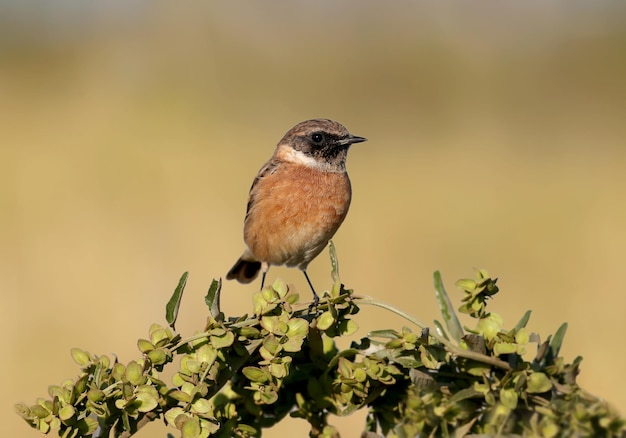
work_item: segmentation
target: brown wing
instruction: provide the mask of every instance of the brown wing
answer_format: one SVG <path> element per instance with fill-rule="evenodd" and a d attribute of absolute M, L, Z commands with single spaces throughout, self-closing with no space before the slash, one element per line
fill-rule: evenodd
<path fill-rule="evenodd" d="M 245 219 L 244 221 L 248 219 L 249 212 L 254 204 L 256 192 L 255 189 L 258 183 L 264 178 L 275 173 L 278 168 L 280 163 L 274 160 L 269 160 L 259 171 L 252 184 L 249 193 L 249 197 L 247 205 Z"/>

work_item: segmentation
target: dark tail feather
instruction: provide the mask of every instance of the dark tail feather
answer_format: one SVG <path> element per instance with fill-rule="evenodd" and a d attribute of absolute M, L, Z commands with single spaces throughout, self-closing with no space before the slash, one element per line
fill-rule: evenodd
<path fill-rule="evenodd" d="M 227 280 L 235 279 L 241 283 L 247 284 L 253 281 L 257 277 L 259 272 L 261 268 L 261 262 L 257 261 L 250 261 L 240 258 L 235 264 L 229 271 L 226 276 Z"/>

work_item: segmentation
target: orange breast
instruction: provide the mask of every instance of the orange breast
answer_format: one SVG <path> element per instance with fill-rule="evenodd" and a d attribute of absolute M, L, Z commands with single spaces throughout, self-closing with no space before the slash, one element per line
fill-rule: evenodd
<path fill-rule="evenodd" d="M 252 201 L 244 227 L 244 240 L 255 257 L 261 261 L 274 265 L 300 266 L 303 270 L 312 259 L 320 253 L 345 219 L 351 199 L 350 181 L 346 173 L 333 173 L 325 172 L 306 166 L 289 163 L 282 163 L 275 172 L 258 181 L 251 194 Z"/>

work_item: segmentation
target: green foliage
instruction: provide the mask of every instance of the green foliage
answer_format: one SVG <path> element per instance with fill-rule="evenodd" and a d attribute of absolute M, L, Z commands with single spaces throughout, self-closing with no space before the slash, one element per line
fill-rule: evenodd
<path fill-rule="evenodd" d="M 183 294 L 184 288 L 186 284 L 188 276 L 188 272 L 184 272 L 172 296 L 166 305 L 166 319 L 171 328 L 173 329 L 175 328 L 175 324 Z"/>
<path fill-rule="evenodd" d="M 304 419 L 311 425 L 311 437 L 338 437 L 337 430 L 328 423 L 329 414 L 347 415 L 361 408 L 369 411 L 364 429 L 368 436 L 449 436 L 470 433 L 491 436 L 506 434 L 541 436 L 623 436 L 626 424 L 606 403 L 582 390 L 576 383 L 581 357 L 568 364 L 559 354 L 567 325 L 543 342 L 526 328 L 531 313 L 527 311 L 513 329 L 505 329 L 501 316 L 487 310 L 487 299 L 499 292 L 495 281 L 483 270 L 477 272 L 475 280 L 460 280 L 457 284 L 464 294 L 459 312 L 470 315 L 474 326 L 462 328 L 439 275 L 435 272 L 435 288 L 444 324 L 436 322 L 436 334 L 411 317 L 383 303 L 355 295 L 340 283 L 336 257 L 331 247 L 334 285 L 312 312 L 285 283 L 278 281 L 253 296 L 254 316 L 225 319 L 219 308 L 220 281 L 214 281 L 205 300 L 210 312 L 204 330 L 184 339 L 173 329 L 186 279 L 185 272 L 166 311 L 169 327 L 152 324 L 148 338 L 137 341 L 141 357 L 126 364 L 74 348 L 71 355 L 82 370 L 77 378 L 49 388 L 49 399 L 40 399 L 33 405 L 17 404 L 17 412 L 33 427 L 46 434 L 56 430 L 62 437 L 97 436 L 130 436 L 149 421 L 159 418 L 180 431 L 181 437 L 256 437 L 287 415 Z M 388 308 L 418 325 L 418 329 L 378 330 L 341 351 L 334 340 L 351 335 L 358 329 L 353 317 L 362 304 Z M 171 385 L 162 380 L 159 373 L 176 359 L 177 366 Z M 526 359 L 532 343 L 537 345 L 536 354 Z"/>

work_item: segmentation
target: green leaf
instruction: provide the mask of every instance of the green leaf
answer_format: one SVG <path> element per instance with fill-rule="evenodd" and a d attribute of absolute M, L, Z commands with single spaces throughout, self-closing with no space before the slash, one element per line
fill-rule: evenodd
<path fill-rule="evenodd" d="M 492 340 L 496 337 L 500 330 L 503 324 L 503 318 L 498 314 L 492 312 L 486 316 L 482 317 L 479 321 L 477 325 L 476 330 L 481 334 L 488 340 Z"/>
<path fill-rule="evenodd" d="M 174 427 L 178 427 L 177 423 L 181 424 L 183 419 L 186 419 L 188 416 L 182 408 L 178 407 L 175 407 L 168 410 L 164 415 L 165 420 L 167 424 Z"/>
<path fill-rule="evenodd" d="M 195 417 L 192 417 L 187 419 L 182 427 L 181 432 L 181 436 L 184 438 L 199 438 L 201 433 L 201 429 L 199 419 Z"/>
<path fill-rule="evenodd" d="M 512 389 L 500 389 L 500 401 L 507 409 L 513 410 L 517 408 L 518 399 L 518 395 L 515 390 L 511 388 Z"/>
<path fill-rule="evenodd" d="M 178 284 L 173 294 L 168 302 L 166 306 L 166 320 L 172 329 L 174 329 L 179 309 L 182 296 L 186 283 L 188 276 L 188 272 L 184 272 L 180 279 Z"/>
<path fill-rule="evenodd" d="M 218 319 L 220 312 L 220 294 L 221 290 L 222 282 L 221 278 L 218 280 L 213 279 L 206 296 L 205 297 L 205 302 L 208 307 L 210 313 L 213 318 Z"/>
<path fill-rule="evenodd" d="M 266 369 L 249 366 L 242 369 L 242 373 L 252 382 L 265 383 L 269 381 L 271 377 L 270 373 Z"/>
<path fill-rule="evenodd" d="M 242 434 L 242 436 L 249 436 L 251 437 L 256 436 L 259 434 L 258 430 L 251 426 L 246 424 L 239 424 L 237 428 Z M 219 429 L 219 424 L 218 426 L 217 424 L 215 429 L 210 430 L 211 433 L 216 433 Z"/>
<path fill-rule="evenodd" d="M 517 345 L 512 343 L 504 342 L 497 342 L 493 347 L 493 351 L 496 356 L 504 354 L 511 354 L 516 352 L 517 350 Z"/>
<path fill-rule="evenodd" d="M 154 349 L 156 347 L 150 341 L 143 339 L 139 339 L 137 343 L 139 349 L 142 353 L 146 353 Z"/>
<path fill-rule="evenodd" d="M 46 418 L 50 413 L 50 411 L 44 407 L 40 405 L 34 405 L 30 407 L 30 413 L 39 418 Z"/>
<path fill-rule="evenodd" d="M 274 335 L 269 335 L 262 341 L 262 347 L 260 350 L 261 356 L 268 352 L 269 356 L 267 357 L 272 357 L 278 353 L 282 348 L 280 343 Z"/>
<path fill-rule="evenodd" d="M 131 361 L 126 368 L 125 376 L 128 381 L 129 382 L 134 385 L 138 385 L 142 383 L 143 379 L 143 370 L 142 366 L 135 361 Z"/>
<path fill-rule="evenodd" d="M 338 328 L 341 335 L 344 336 L 349 336 L 355 333 L 358 329 L 358 325 L 354 320 L 350 319 L 345 319 L 340 322 L 340 323 Z"/>
<path fill-rule="evenodd" d="M 558 436 L 559 432 L 559 426 L 553 421 L 548 418 L 544 418 L 540 426 L 540 432 L 542 437 L 550 438 Z"/>
<path fill-rule="evenodd" d="M 183 391 L 179 390 L 173 390 L 167 393 L 168 396 L 176 400 L 187 403 L 191 401 L 191 399 L 190 395 Z M 166 415 L 166 420 L 167 418 L 167 413 Z"/>
<path fill-rule="evenodd" d="M 397 349 L 402 347 L 403 345 L 403 343 L 401 339 L 392 339 L 385 344 L 385 348 L 388 349 Z"/>
<path fill-rule="evenodd" d="M 282 363 L 270 363 L 268 367 L 270 374 L 278 379 L 282 379 L 288 375 L 288 364 Z"/>
<path fill-rule="evenodd" d="M 154 323 L 156 324 L 152 324 L 149 330 L 150 341 L 154 344 L 155 347 L 160 347 L 168 343 L 173 336 L 173 335 L 170 329 L 167 329 L 158 324 Z"/>
<path fill-rule="evenodd" d="M 124 410 L 122 412 L 122 421 L 124 428 L 124 430 L 131 430 L 130 422 L 128 413 Z M 118 399 L 116 402 L 116 406 L 117 405 L 117 401 L 119 401 Z M 122 408 L 119 409 L 123 409 L 123 406 Z"/>
<path fill-rule="evenodd" d="M 111 371 L 111 375 L 113 379 L 118 381 L 122 380 L 123 376 L 124 376 L 126 367 L 122 364 L 118 362 L 119 363 L 115 363 Z"/>
<path fill-rule="evenodd" d="M 261 392 L 260 395 L 261 401 L 265 404 L 271 404 L 275 403 L 278 399 L 278 395 L 276 391 L 270 390 L 271 391 Z"/>
<path fill-rule="evenodd" d="M 433 322 L 436 328 L 438 334 L 443 337 L 447 340 L 450 340 L 448 335 L 447 333 L 444 329 L 441 323 L 437 320 L 433 320 Z"/>
<path fill-rule="evenodd" d="M 84 367 L 91 363 L 91 357 L 89 353 L 81 349 L 77 348 L 72 348 L 71 350 L 71 354 L 73 359 L 79 366 Z"/>
<path fill-rule="evenodd" d="M 157 365 L 162 365 L 166 363 L 168 358 L 167 355 L 165 351 L 161 349 L 154 349 L 156 350 L 152 350 L 147 353 L 148 358 L 152 364 Z"/>
<path fill-rule="evenodd" d="M 427 347 L 421 345 L 419 348 L 420 357 L 420 361 L 423 363 L 426 368 L 433 369 L 437 369 L 439 366 L 439 362 L 437 359 Z"/>
<path fill-rule="evenodd" d="M 525 328 L 528 322 L 532 312 L 531 310 L 527 310 L 525 313 L 516 325 L 514 329 L 516 332 L 523 328 Z"/>
<path fill-rule="evenodd" d="M 305 319 L 299 318 L 292 318 L 287 322 L 288 330 L 286 334 L 289 338 L 296 337 L 306 337 L 308 333 L 309 329 L 309 324 Z"/>
<path fill-rule="evenodd" d="M 287 294 L 289 292 L 289 288 L 287 284 L 283 281 L 279 279 L 276 279 L 272 285 L 272 289 L 275 291 L 279 298 L 284 298 Z"/>
<path fill-rule="evenodd" d="M 338 363 L 338 371 L 342 378 L 351 378 L 352 376 L 352 371 L 353 367 L 352 363 L 348 360 L 342 357 L 340 357 Z"/>
<path fill-rule="evenodd" d="M 194 402 L 192 406 L 192 410 L 201 414 L 205 414 L 209 413 L 212 409 L 211 403 L 208 400 L 201 398 Z"/>
<path fill-rule="evenodd" d="M 449 297 L 444 288 L 441 275 L 439 271 L 435 271 L 433 275 L 434 279 L 435 294 L 443 319 L 450 334 L 458 343 L 464 335 L 462 327 L 455 312 Z"/>
<path fill-rule="evenodd" d="M 194 359 L 193 359 L 189 356 L 184 356 L 181 362 L 181 365 L 185 367 L 190 373 L 196 374 L 200 372 L 201 370 L 202 364 L 198 361 Z"/>
<path fill-rule="evenodd" d="M 31 412 L 29 408 L 25 403 L 21 402 L 14 405 L 14 406 L 16 413 L 26 420 L 30 419 L 31 417 Z"/>
<path fill-rule="evenodd" d="M 280 322 L 279 317 L 275 315 L 270 315 L 272 316 L 263 316 L 260 321 L 260 325 L 266 330 L 270 333 L 278 333 L 279 331 L 279 326 Z"/>
<path fill-rule="evenodd" d="M 196 359 L 202 363 L 207 363 L 210 367 L 214 363 L 218 355 L 216 348 L 221 348 L 211 344 L 203 344 L 196 352 Z M 234 340 L 234 334 L 233 337 Z"/>
<path fill-rule="evenodd" d="M 90 418 L 83 418 L 77 425 L 80 432 L 80 436 L 92 436 L 97 429 L 99 425 L 96 419 Z"/>
<path fill-rule="evenodd" d="M 102 390 L 95 388 L 91 388 L 87 393 L 87 397 L 89 401 L 97 403 L 103 401 L 105 398 L 105 394 Z"/>
<path fill-rule="evenodd" d="M 285 296 L 284 298 L 287 303 L 293 305 L 297 304 L 299 301 L 299 294 L 296 292 L 292 292 Z"/>
<path fill-rule="evenodd" d="M 515 336 L 515 340 L 517 344 L 522 345 L 526 345 L 530 340 L 530 334 L 527 332 L 525 328 L 521 328 L 516 332 Z"/>
<path fill-rule="evenodd" d="M 233 332 L 229 331 L 220 336 L 210 336 L 211 344 L 214 348 L 218 349 L 228 347 L 232 345 L 235 339 Z"/>
<path fill-rule="evenodd" d="M 278 294 L 273 288 L 272 286 L 266 286 L 261 292 L 262 295 L 265 300 L 269 303 L 275 303 L 280 300 L 280 296 Z"/>
<path fill-rule="evenodd" d="M 550 349 L 554 358 L 558 357 L 568 326 L 568 323 L 563 323 L 558 329 L 550 343 Z"/>
<path fill-rule="evenodd" d="M 61 421 L 65 422 L 69 420 L 73 417 L 74 417 L 76 412 L 75 411 L 74 407 L 71 405 L 64 405 L 59 411 L 58 415 L 61 420 Z"/>
<path fill-rule="evenodd" d="M 454 405 L 458 403 L 463 400 L 473 398 L 482 397 L 484 393 L 476 390 L 474 386 L 469 387 L 456 392 L 448 401 L 449 405 Z"/>
<path fill-rule="evenodd" d="M 459 279 L 455 284 L 458 288 L 463 290 L 467 292 L 473 292 L 476 288 L 476 283 L 474 280 L 468 279 Z"/>
<path fill-rule="evenodd" d="M 381 330 L 375 330 L 368 332 L 368 337 L 379 337 L 391 339 L 396 339 L 400 337 L 399 333 L 395 330 L 391 329 L 383 329 Z"/>
<path fill-rule="evenodd" d="M 324 311 L 317 319 L 317 328 L 323 331 L 326 330 L 332 326 L 334 322 L 334 319 L 330 311 Z"/>
<path fill-rule="evenodd" d="M 329 253 L 331 265 L 331 277 L 334 283 L 340 282 L 339 271 L 338 260 L 334 244 L 331 239 L 329 242 Z"/>
<path fill-rule="evenodd" d="M 527 385 L 527 391 L 530 393 L 542 393 L 547 391 L 552 388 L 552 384 L 549 378 L 544 373 L 538 372 L 534 372 L 528 376 Z"/>
<path fill-rule="evenodd" d="M 287 352 L 296 352 L 300 351 L 304 342 L 305 337 L 292 337 L 288 339 L 288 341 L 283 344 L 282 345 L 282 349 Z"/>
<path fill-rule="evenodd" d="M 149 412 L 155 409 L 158 405 L 158 394 L 155 388 L 146 385 L 138 388 L 137 395 L 137 402 L 139 402 L 139 406 L 136 408 L 140 412 Z"/>
<path fill-rule="evenodd" d="M 490 366 L 477 361 L 467 360 L 464 365 L 462 369 L 470 375 L 479 377 L 488 375 L 492 371 Z"/>

